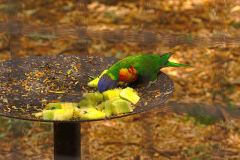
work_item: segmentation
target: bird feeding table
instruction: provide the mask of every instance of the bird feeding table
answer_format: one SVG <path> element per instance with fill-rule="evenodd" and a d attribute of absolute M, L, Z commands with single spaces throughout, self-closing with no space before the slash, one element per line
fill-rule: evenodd
<path fill-rule="evenodd" d="M 2 62 L 0 64 L 0 115 L 7 117 L 33 121 L 48 122 L 54 122 L 54 159 L 57 160 L 74 160 L 81 159 L 81 135 L 80 131 L 82 122 L 111 119 L 131 115 L 149 110 L 164 103 L 172 94 L 174 90 L 174 85 L 170 78 L 164 73 L 160 72 L 158 76 L 157 81 L 148 88 L 140 87 L 135 88 L 140 96 L 140 100 L 136 105 L 135 109 L 130 113 L 122 115 L 118 115 L 103 119 L 81 120 L 77 118 L 63 121 L 47 120 L 37 118 L 32 114 L 37 112 L 42 111 L 47 103 L 55 101 L 68 102 L 79 102 L 81 99 L 81 95 L 87 92 L 93 92 L 97 89 L 90 88 L 86 85 L 90 80 L 89 76 L 98 76 L 102 71 L 106 69 L 119 59 L 96 56 L 84 55 L 59 55 L 57 56 L 42 56 L 25 58 Z"/>

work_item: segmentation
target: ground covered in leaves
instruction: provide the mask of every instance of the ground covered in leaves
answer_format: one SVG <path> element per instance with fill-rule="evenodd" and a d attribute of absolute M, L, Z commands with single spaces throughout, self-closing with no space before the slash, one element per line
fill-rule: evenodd
<path fill-rule="evenodd" d="M 30 56 L 68 54 L 85 54 L 109 56 L 120 58 L 135 54 L 160 54 L 171 51 L 175 53 L 172 57 L 173 61 L 192 65 L 192 68 L 169 68 L 161 69 L 174 80 L 175 91 L 170 101 L 176 103 L 175 108 L 179 102 L 186 104 L 186 108 L 191 104 L 199 104 L 211 107 L 221 104 L 235 112 L 240 104 L 240 49 L 240 31 L 240 2 L 232 0 L 217 0 L 213 1 L 207 0 L 165 0 L 161 1 L 153 0 L 147 1 L 143 0 L 139 1 L 93 0 L 84 3 L 68 0 L 50 1 L 32 0 L 17 2 L 10 0 L 8 2 L 0 1 L 0 60 L 2 61 Z M 82 159 L 92 159 L 96 160 L 109 159 L 131 159 L 135 160 L 152 159 L 191 159 L 195 160 L 208 159 L 240 159 L 240 127 L 239 115 L 232 117 L 224 112 L 222 120 L 216 122 L 186 115 L 177 115 L 173 112 L 169 113 L 159 107 L 149 112 L 120 119 L 87 123 L 82 124 Z M 0 159 L 53 159 L 53 135 L 51 124 L 24 121 L 0 118 Z M 8 25 L 16 26 L 9 29 Z"/>

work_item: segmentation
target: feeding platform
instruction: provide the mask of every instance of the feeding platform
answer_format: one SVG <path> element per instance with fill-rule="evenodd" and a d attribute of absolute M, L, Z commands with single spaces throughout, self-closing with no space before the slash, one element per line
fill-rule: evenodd
<path fill-rule="evenodd" d="M 87 83 L 91 80 L 89 76 L 98 76 L 103 71 L 119 60 L 116 58 L 85 55 L 59 55 L 57 56 L 44 56 L 24 58 L 20 59 L 2 62 L 0 64 L 0 115 L 8 117 L 34 121 L 49 122 L 54 122 L 54 155 L 55 159 L 80 159 L 80 143 L 81 139 L 80 130 L 80 126 L 81 122 L 118 118 L 146 111 L 163 104 L 172 94 L 174 90 L 174 85 L 170 78 L 162 72 L 159 73 L 157 81 L 148 88 L 142 87 L 133 88 L 138 92 L 140 99 L 132 112 L 126 114 L 116 115 L 102 119 L 81 120 L 80 118 L 73 118 L 69 120 L 58 121 L 54 120 L 45 120 L 41 118 L 36 118 L 34 114 L 44 109 L 49 102 L 79 102 L 82 98 L 83 93 L 94 92 L 97 90 L 87 86 Z"/>

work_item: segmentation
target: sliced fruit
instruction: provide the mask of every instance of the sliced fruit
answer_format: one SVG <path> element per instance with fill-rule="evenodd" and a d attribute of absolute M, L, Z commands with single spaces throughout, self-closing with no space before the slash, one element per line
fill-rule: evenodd
<path fill-rule="evenodd" d="M 73 109 L 77 107 L 78 107 L 78 103 L 73 103 L 67 102 L 62 104 L 62 108 L 60 109 Z"/>
<path fill-rule="evenodd" d="M 37 118 L 38 118 L 42 116 L 43 116 L 43 112 L 39 112 L 37 113 L 33 113 L 33 115 Z"/>
<path fill-rule="evenodd" d="M 123 90 L 119 88 L 115 88 L 117 89 L 108 90 L 102 93 L 105 100 L 109 100 L 120 96 L 120 94 L 122 91 Z"/>
<path fill-rule="evenodd" d="M 61 106 L 62 102 L 58 102 L 60 103 L 49 103 L 46 105 L 46 109 L 61 109 Z"/>
<path fill-rule="evenodd" d="M 54 109 L 56 110 L 52 110 L 54 111 L 54 115 L 53 120 L 70 120 L 73 116 L 73 110 L 75 109 Z"/>
<path fill-rule="evenodd" d="M 46 109 L 42 111 L 44 112 L 35 113 L 33 114 L 37 117 L 41 117 L 42 115 L 44 120 L 69 120 L 74 117 L 74 118 L 78 118 L 78 117 L 83 120 L 92 119 L 100 119 L 114 115 L 122 114 L 130 112 L 133 110 L 131 104 L 131 103 L 135 104 L 139 101 L 140 97 L 138 96 L 136 91 L 129 87 L 128 87 L 124 89 L 118 88 L 106 91 L 102 93 L 98 92 L 90 93 L 85 94 L 83 99 L 78 103 L 67 102 L 51 103 L 47 104 Z"/>
<path fill-rule="evenodd" d="M 98 105 L 96 104 L 98 103 L 94 100 L 86 99 L 81 100 L 78 104 L 78 105 L 80 108 L 85 107 L 90 107 Z"/>
<path fill-rule="evenodd" d="M 123 89 L 121 93 L 120 92 L 120 97 L 127 100 L 132 103 L 135 104 L 139 101 L 140 97 L 138 96 L 137 92 L 135 92 L 132 88 L 128 87 L 124 89 Z"/>
<path fill-rule="evenodd" d="M 78 103 L 66 102 L 61 102 L 57 103 L 49 103 L 46 105 L 46 109 L 72 109 L 78 106 Z"/>
<path fill-rule="evenodd" d="M 113 107 L 114 107 L 112 103 L 110 102 L 112 101 L 106 101 L 105 104 L 104 112 L 105 112 L 106 117 L 108 117 L 112 116 L 113 112 Z"/>
<path fill-rule="evenodd" d="M 43 119 L 46 120 L 53 120 L 54 118 L 54 114 L 55 110 L 43 110 L 42 115 L 43 113 Z"/>
<path fill-rule="evenodd" d="M 132 111 L 131 103 L 127 101 L 120 98 L 115 100 L 112 102 L 112 103 L 114 107 L 113 108 L 113 114 L 120 114 L 127 113 Z"/>
<path fill-rule="evenodd" d="M 92 108 L 79 108 L 81 109 L 77 109 L 74 111 L 74 115 L 75 113 L 79 118 L 83 120 L 94 119 L 100 119 L 105 118 L 105 113 L 97 110 L 98 109 Z"/>
<path fill-rule="evenodd" d="M 88 93 L 84 95 L 85 98 L 89 100 L 100 101 L 104 100 L 103 99 L 103 95 L 99 92 L 98 91 L 93 93 Z"/>
<path fill-rule="evenodd" d="M 84 95 L 85 99 L 81 100 L 78 104 L 79 107 L 94 106 L 95 106 L 98 104 L 96 103 L 103 100 L 103 95 L 99 92 L 95 92 L 93 93 L 88 93 Z"/>
<path fill-rule="evenodd" d="M 100 104 L 96 106 L 96 109 L 101 111 L 104 110 L 105 106 L 105 102 L 104 102 L 100 103 Z"/>

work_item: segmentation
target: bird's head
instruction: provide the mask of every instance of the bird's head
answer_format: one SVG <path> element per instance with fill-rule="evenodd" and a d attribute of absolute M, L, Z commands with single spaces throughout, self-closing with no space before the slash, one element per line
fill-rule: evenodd
<path fill-rule="evenodd" d="M 120 69 L 119 74 L 119 81 L 126 82 L 132 82 L 136 80 L 138 75 L 138 74 L 136 70 L 132 65 L 130 68 L 124 68 Z"/>
<path fill-rule="evenodd" d="M 100 79 L 98 83 L 98 88 L 99 92 L 103 92 L 110 89 L 114 88 L 117 84 L 117 80 L 113 80 L 108 74 L 104 74 Z"/>

